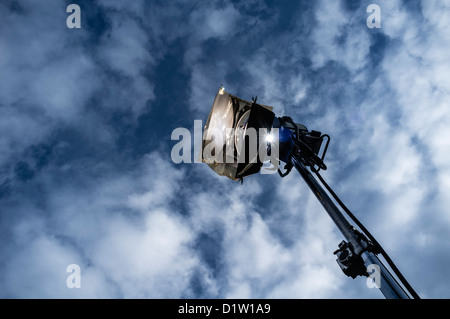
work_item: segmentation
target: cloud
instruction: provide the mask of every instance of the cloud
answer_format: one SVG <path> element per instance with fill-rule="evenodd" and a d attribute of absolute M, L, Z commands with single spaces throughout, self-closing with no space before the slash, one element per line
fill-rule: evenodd
<path fill-rule="evenodd" d="M 340 270 L 332 253 L 343 238 L 317 200 L 294 170 L 288 177 L 253 175 L 240 185 L 217 175 L 204 164 L 171 164 L 168 140 L 153 131 L 206 117 L 219 84 L 246 100 L 257 95 L 260 103 L 271 105 L 278 116 L 287 114 L 298 121 L 332 136 L 324 177 L 347 204 L 380 241 L 419 293 L 427 297 L 445 297 L 449 292 L 443 280 L 449 261 L 442 252 L 448 250 L 450 167 L 448 163 L 449 83 L 447 78 L 449 38 L 446 3 L 422 2 L 416 6 L 399 1 L 381 1 L 382 29 L 367 29 L 365 5 L 350 6 L 343 2 L 300 3 L 294 6 L 256 2 L 157 3 L 110 1 L 82 2 L 83 29 L 66 29 L 64 4 L 6 1 L 1 3 L 0 19 L 9 28 L 0 28 L 0 38 L 5 49 L 0 56 L 0 154 L 1 248 L 0 279 L 3 297 L 14 298 L 381 298 L 381 293 L 367 288 L 363 277 L 351 281 Z M 66 288 L 66 266 L 75 262 L 81 266 L 82 289 Z M 160 145 L 149 151 L 141 144 Z M 175 79 L 187 80 L 184 88 Z"/>
<path fill-rule="evenodd" d="M 352 14 L 344 10 L 342 2 L 337 1 L 333 2 L 321 1 L 316 12 L 317 23 L 312 33 L 313 43 L 312 61 L 315 68 L 323 67 L 328 61 L 336 61 L 343 64 L 350 72 L 357 72 L 366 66 L 371 43 L 367 28 L 365 26 L 365 20 L 356 14 Z"/>
<path fill-rule="evenodd" d="M 19 215 L 30 215 L 30 219 L 11 220 L 13 244 L 14 250 L 9 252 L 9 261 L 3 281 L 8 289 L 5 296 L 16 298 L 72 298 L 102 298 L 119 297 L 130 298 L 145 297 L 150 298 L 181 297 L 186 293 L 192 272 L 199 265 L 196 253 L 191 248 L 195 237 L 184 217 L 170 212 L 166 203 L 175 195 L 176 189 L 170 188 L 153 198 L 144 196 L 156 188 L 164 191 L 164 182 L 173 184 L 182 177 L 181 171 L 171 169 L 169 164 L 165 163 L 157 153 L 148 156 L 134 173 L 126 177 L 109 175 L 96 178 L 87 182 L 77 181 L 64 185 L 58 190 L 53 189 L 50 181 L 33 180 L 44 187 L 47 211 L 43 214 L 32 207 L 19 209 Z M 68 289 L 65 285 L 67 274 L 64 269 L 73 262 L 81 266 L 82 290 L 78 291 Z M 56 178 L 57 171 L 42 178 Z M 27 293 L 23 293 L 24 287 L 29 287 Z M 52 216 L 52 220 L 48 220 L 45 215 Z M 158 186 L 155 179 L 163 182 Z M 80 183 L 85 184 L 83 189 Z"/>
<path fill-rule="evenodd" d="M 275 106 L 276 113 L 291 115 L 315 129 L 322 129 L 333 137 L 328 157 L 330 171 L 325 174 L 337 191 L 369 227 L 398 263 L 401 269 L 406 269 L 406 278 L 412 278 L 413 287 L 418 281 L 417 268 L 407 268 L 408 263 L 418 263 L 406 253 L 411 249 L 416 238 L 423 248 L 433 229 L 442 229 L 448 234 L 444 195 L 448 186 L 447 151 L 446 136 L 448 84 L 445 78 L 447 37 L 444 33 L 446 22 L 440 12 L 447 10 L 430 4 L 422 4 L 420 13 L 400 2 L 380 3 L 382 11 L 382 28 L 378 30 L 365 27 L 366 12 L 362 6 L 351 12 L 345 10 L 339 1 L 332 4 L 323 2 L 314 7 L 314 14 L 317 23 L 310 34 L 294 28 L 291 33 L 272 40 L 270 48 L 258 49 L 248 55 L 241 55 L 238 59 L 252 79 L 249 84 L 245 82 L 245 92 L 261 92 L 259 102 Z M 310 50 L 296 52 L 294 44 L 286 45 L 284 39 L 302 38 Z M 277 227 L 286 231 L 293 215 L 281 214 Z M 435 204 L 443 216 L 430 219 L 427 231 L 420 230 L 424 219 L 434 216 Z M 253 291 L 251 283 L 245 282 L 235 290 L 247 296 Z M 296 66 L 311 58 L 313 70 Z M 330 274 L 331 282 L 341 282 Z M 373 58 L 376 53 L 381 62 Z M 322 291 L 313 294 L 321 295 Z"/>
<path fill-rule="evenodd" d="M 104 234 L 92 251 L 92 261 L 98 267 L 120 288 L 120 296 L 127 298 L 182 298 L 184 291 L 188 288 L 194 267 L 198 262 L 195 255 L 189 248 L 189 244 L 192 240 L 193 235 L 183 221 L 163 211 L 151 211 L 146 217 L 143 225 L 134 225 L 130 223 L 128 218 L 114 217 L 109 222 Z"/>
<path fill-rule="evenodd" d="M 226 36 L 230 36 L 236 30 L 235 25 L 240 19 L 240 14 L 232 4 L 227 3 L 223 3 L 220 5 L 216 3 L 210 6 L 203 6 L 193 12 L 190 16 L 190 24 L 194 31 L 191 35 L 202 41 L 208 40 L 210 38 L 223 38 Z"/>

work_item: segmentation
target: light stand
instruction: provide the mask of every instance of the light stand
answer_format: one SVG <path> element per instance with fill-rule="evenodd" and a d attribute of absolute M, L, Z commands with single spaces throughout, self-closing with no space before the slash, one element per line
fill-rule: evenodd
<path fill-rule="evenodd" d="M 371 234 L 342 202 L 321 176 L 319 170 L 327 170 L 324 159 L 330 140 L 330 136 L 314 130 L 310 131 L 303 125 L 296 123 L 288 116 L 277 118 L 270 107 L 257 104 L 254 97 L 250 103 L 226 92 L 221 86 L 216 96 L 204 129 L 202 148 L 202 161 L 206 162 L 217 174 L 242 182 L 244 177 L 260 172 L 263 161 L 267 160 L 264 154 L 255 155 L 261 146 L 266 149 L 273 166 L 278 168 L 278 162 L 286 163 L 284 172 L 278 169 L 279 176 L 286 177 L 294 166 L 330 216 L 345 238 L 334 253 L 337 257 L 337 263 L 348 277 L 368 276 L 388 299 L 421 299 L 410 285 L 381 246 Z M 377 254 L 381 254 L 396 277 L 394 277 L 378 258 Z M 359 229 L 358 231 L 346 218 L 340 207 Z M 257 146 L 254 155 L 250 156 L 252 145 Z M 316 180 L 312 173 L 316 174 L 321 183 Z M 326 145 L 321 146 L 326 139 Z M 255 143 L 251 143 L 252 136 Z"/>
<path fill-rule="evenodd" d="M 328 169 L 323 161 L 331 138 L 316 131 L 308 131 L 304 125 L 294 123 L 290 117 L 283 117 L 274 119 L 273 127 L 279 129 L 279 158 L 286 163 L 286 172 L 278 171 L 281 177 L 285 176 L 295 167 L 346 239 L 339 244 L 339 249 L 334 252 L 337 257 L 336 261 L 344 273 L 349 277 L 366 276 L 371 278 L 387 299 L 421 299 L 404 277 L 381 246 L 370 233 L 342 202 L 319 173 L 319 169 Z M 316 174 L 320 181 L 339 205 L 356 224 L 360 228 L 361 232 L 356 229 L 345 217 L 341 211 L 313 175 L 312 171 Z M 379 253 L 383 255 L 389 265 L 403 285 L 403 288 L 395 278 L 377 257 Z M 326 137 L 327 141 L 320 157 L 319 153 L 323 142 Z M 374 272 L 369 274 L 369 269 Z"/>
<path fill-rule="evenodd" d="M 374 247 L 363 234 L 358 231 L 352 226 L 305 165 L 295 156 L 291 156 L 292 163 L 329 215 L 344 236 L 347 242 L 343 241 L 339 246 L 339 250 L 335 252 L 338 258 L 337 260 L 345 274 L 354 278 L 359 275 L 364 276 L 368 276 L 367 269 L 370 265 L 377 265 L 379 270 L 379 287 L 384 296 L 389 299 L 411 299 L 408 295 L 378 258 L 373 251 Z"/>

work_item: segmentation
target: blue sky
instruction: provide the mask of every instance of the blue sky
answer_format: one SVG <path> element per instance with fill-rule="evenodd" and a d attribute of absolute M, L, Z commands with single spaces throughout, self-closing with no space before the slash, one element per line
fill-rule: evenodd
<path fill-rule="evenodd" d="M 341 272 L 332 253 L 343 238 L 296 172 L 281 180 L 277 175 L 253 175 L 240 184 L 218 176 L 204 164 L 173 164 L 169 155 L 173 146 L 170 133 L 179 126 L 193 130 L 194 120 L 206 120 L 217 89 L 222 83 L 229 92 L 247 100 L 256 95 L 260 103 L 273 106 L 277 116 L 288 115 L 312 129 L 328 133 L 332 139 L 323 176 L 390 254 L 409 282 L 423 298 L 449 298 L 450 234 L 450 141 L 450 56 L 450 5 L 445 1 L 238 1 L 138 1 L 108 0 L 82 1 L 2 1 L 0 5 L 0 282 L 2 298 L 383 298 L 379 291 L 367 288 L 364 278 L 350 279 Z M 66 28 L 66 7 L 73 2 L 81 7 L 82 29 Z M 373 2 L 381 7 L 381 29 L 368 29 L 366 7 Z M 68 289 L 66 266 L 76 263 L 81 267 L 81 288 Z"/>

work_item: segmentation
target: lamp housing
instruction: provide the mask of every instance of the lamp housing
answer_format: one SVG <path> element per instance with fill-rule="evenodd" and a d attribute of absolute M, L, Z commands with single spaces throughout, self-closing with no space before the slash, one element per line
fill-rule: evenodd
<path fill-rule="evenodd" d="M 242 180 L 243 177 L 259 172 L 265 158 L 261 156 L 260 148 L 267 147 L 267 135 L 271 130 L 275 115 L 272 111 L 272 107 L 257 104 L 255 99 L 251 102 L 242 99 L 227 92 L 221 87 L 216 95 L 206 123 L 204 127 L 202 146 L 202 161 L 204 162 L 219 175 L 225 176 L 233 180 Z"/>

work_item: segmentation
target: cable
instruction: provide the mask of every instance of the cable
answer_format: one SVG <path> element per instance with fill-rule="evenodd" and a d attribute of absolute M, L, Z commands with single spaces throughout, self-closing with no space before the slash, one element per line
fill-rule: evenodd
<path fill-rule="evenodd" d="M 337 195 L 325 181 L 317 170 L 315 173 L 321 182 L 333 197 L 344 210 L 347 214 L 357 225 L 366 235 L 372 242 L 377 250 L 381 253 L 391 268 L 405 287 L 410 293 L 414 299 L 421 299 L 396 266 L 387 253 L 378 242 L 372 235 L 356 217 L 346 206 L 340 199 Z"/>

